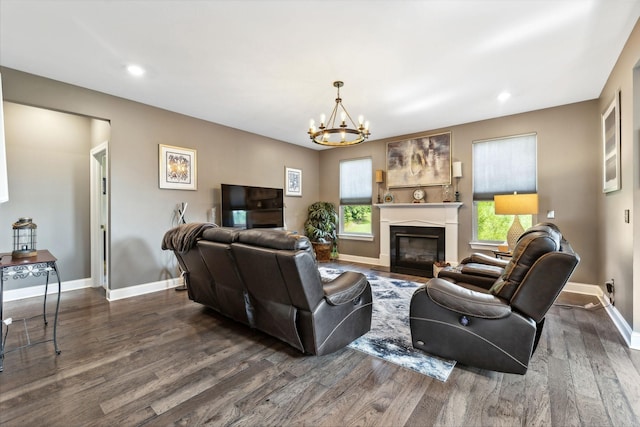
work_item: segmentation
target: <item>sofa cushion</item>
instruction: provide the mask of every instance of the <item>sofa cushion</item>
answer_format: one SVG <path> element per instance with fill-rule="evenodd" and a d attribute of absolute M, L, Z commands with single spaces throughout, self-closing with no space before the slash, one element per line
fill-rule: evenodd
<path fill-rule="evenodd" d="M 540 226 L 533 230 L 528 230 L 524 235 L 520 237 L 513 252 L 513 256 L 505 268 L 503 274 L 494 284 L 490 290 L 491 293 L 507 300 L 511 299 L 533 265 L 541 256 L 547 253 L 560 250 L 561 234 L 550 227 Z"/>
<path fill-rule="evenodd" d="M 279 250 L 307 250 L 311 249 L 311 244 L 309 240 L 306 236 L 300 235 L 285 231 L 279 230 L 247 229 L 239 232 L 238 237 L 238 242 L 250 245 Z"/>
<path fill-rule="evenodd" d="M 226 228 L 221 227 L 217 228 L 211 228 L 204 231 L 202 235 L 203 239 L 215 242 L 222 243 L 232 243 L 237 241 L 239 230 L 231 228 Z"/>

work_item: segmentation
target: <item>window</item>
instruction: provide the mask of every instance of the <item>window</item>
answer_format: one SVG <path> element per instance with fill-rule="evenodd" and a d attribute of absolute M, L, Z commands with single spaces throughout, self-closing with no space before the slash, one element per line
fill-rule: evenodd
<path fill-rule="evenodd" d="M 372 236 L 371 216 L 372 206 L 372 162 L 371 158 L 361 158 L 363 159 L 344 160 L 340 162 L 340 234 L 344 235 L 363 236 Z"/>
<path fill-rule="evenodd" d="M 537 137 L 535 133 L 523 135 L 473 142 L 473 240 L 479 242 L 503 242 L 506 238 L 507 232 L 513 221 L 513 215 L 495 215 L 493 199 L 494 195 L 518 193 L 537 193 L 537 160 L 536 151 Z M 521 215 L 520 220 L 525 229 L 531 226 L 533 219 L 531 215 Z"/>

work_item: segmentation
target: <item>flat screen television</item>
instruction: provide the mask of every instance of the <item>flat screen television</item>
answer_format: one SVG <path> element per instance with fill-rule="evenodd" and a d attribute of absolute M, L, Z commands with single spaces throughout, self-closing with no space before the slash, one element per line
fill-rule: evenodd
<path fill-rule="evenodd" d="M 283 189 L 225 184 L 221 184 L 221 218 L 222 226 L 240 228 L 279 228 L 284 227 Z"/>

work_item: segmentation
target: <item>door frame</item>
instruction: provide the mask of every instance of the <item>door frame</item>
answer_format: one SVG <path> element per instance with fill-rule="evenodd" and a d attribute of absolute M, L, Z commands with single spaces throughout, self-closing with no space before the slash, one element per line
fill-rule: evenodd
<path fill-rule="evenodd" d="M 94 287 L 103 287 L 108 292 L 109 288 L 110 258 L 109 254 L 110 244 L 110 223 L 109 219 L 110 205 L 109 201 L 110 183 L 108 178 L 109 168 L 108 140 L 91 149 L 90 154 L 91 194 L 90 221 L 91 233 L 91 282 Z M 103 158 L 105 163 L 103 171 L 102 163 Z"/>

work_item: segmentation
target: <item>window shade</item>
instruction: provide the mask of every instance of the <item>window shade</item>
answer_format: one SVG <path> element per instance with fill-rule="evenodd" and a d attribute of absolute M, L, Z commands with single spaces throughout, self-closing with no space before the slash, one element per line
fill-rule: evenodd
<path fill-rule="evenodd" d="M 362 158 L 364 159 L 346 160 L 340 161 L 340 205 L 372 205 L 372 162 L 371 158 Z"/>
<path fill-rule="evenodd" d="M 518 136 L 473 142 L 473 200 L 493 200 L 493 196 L 497 194 L 510 194 L 514 192 L 523 193 L 537 193 L 537 167 L 536 144 L 537 138 L 536 133 Z"/>

